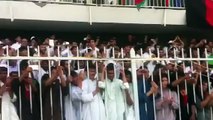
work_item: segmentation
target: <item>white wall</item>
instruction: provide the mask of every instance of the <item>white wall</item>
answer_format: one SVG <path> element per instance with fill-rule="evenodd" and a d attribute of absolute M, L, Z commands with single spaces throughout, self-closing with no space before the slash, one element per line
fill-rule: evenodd
<path fill-rule="evenodd" d="M 107 7 L 87 6 L 81 5 L 59 4 L 48 4 L 43 7 L 41 7 L 31 2 L 0 1 L 0 19 L 10 19 L 14 20 L 18 19 L 33 20 L 38 20 L 59 21 L 76 22 L 76 21 L 80 22 L 99 23 L 112 23 L 145 24 L 156 24 L 179 25 L 184 25 L 186 24 L 185 19 L 186 19 L 185 14 L 185 10 L 155 9 L 142 9 L 139 11 L 135 8 L 113 7 Z"/>

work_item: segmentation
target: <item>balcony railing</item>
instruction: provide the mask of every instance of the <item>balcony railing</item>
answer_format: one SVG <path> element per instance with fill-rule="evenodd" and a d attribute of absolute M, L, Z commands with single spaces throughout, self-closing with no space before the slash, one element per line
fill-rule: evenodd
<path fill-rule="evenodd" d="M 138 3 L 142 0 L 13 0 L 16 1 L 22 1 L 39 2 L 56 3 L 60 3 L 60 4 L 64 3 L 65 4 L 75 4 L 90 5 L 107 6 L 112 6 L 129 7 L 136 7 L 136 3 Z M 172 8 L 179 9 L 184 9 L 185 7 L 185 0 L 144 0 L 144 4 L 140 7 L 149 8 L 163 8 L 174 9 Z"/>

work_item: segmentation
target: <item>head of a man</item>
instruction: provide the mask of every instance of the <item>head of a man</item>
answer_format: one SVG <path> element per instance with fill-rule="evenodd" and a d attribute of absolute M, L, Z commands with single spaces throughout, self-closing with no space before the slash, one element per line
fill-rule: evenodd
<path fill-rule="evenodd" d="M 7 68 L 5 67 L 0 67 L 0 79 L 2 82 L 6 82 L 7 74 Z"/>
<path fill-rule="evenodd" d="M 96 72 L 96 66 L 91 63 L 88 67 L 90 68 L 85 69 L 87 70 L 85 71 L 90 70 L 88 71 L 89 75 L 88 77 L 92 80 L 96 79 L 95 78 Z"/>
<path fill-rule="evenodd" d="M 107 72 L 107 76 L 109 80 L 113 80 L 115 77 L 115 68 L 113 67 L 115 67 L 113 63 L 109 63 L 106 68 Z"/>

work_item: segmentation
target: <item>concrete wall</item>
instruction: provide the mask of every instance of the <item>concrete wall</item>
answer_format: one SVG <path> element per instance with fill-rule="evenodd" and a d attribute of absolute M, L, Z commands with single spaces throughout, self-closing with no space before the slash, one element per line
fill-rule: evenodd
<path fill-rule="evenodd" d="M 82 5 L 60 4 L 46 4 L 45 6 L 41 7 L 32 2 L 5 1 L 0 1 L 0 19 L 11 19 L 11 21 L 18 19 L 24 20 L 53 21 L 79 22 L 98 23 L 117 23 L 140 24 L 153 24 L 176 25 L 185 25 L 186 23 L 185 10 L 157 9 L 148 9 L 144 8 L 139 11 L 135 8 L 113 7 L 108 7 L 86 6 Z"/>

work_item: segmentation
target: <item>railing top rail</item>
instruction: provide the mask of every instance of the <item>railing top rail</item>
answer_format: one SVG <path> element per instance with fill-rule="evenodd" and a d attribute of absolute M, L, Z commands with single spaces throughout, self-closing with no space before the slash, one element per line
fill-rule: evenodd
<path fill-rule="evenodd" d="M 26 2 L 30 2 L 47 3 L 65 4 L 81 5 L 92 6 L 98 6 L 96 5 L 103 7 L 123 7 L 136 8 L 136 5 L 135 0 L 130 0 L 128 1 L 124 0 L 122 3 L 122 0 L 102 0 L 102 3 L 99 3 L 98 0 L 6 0 L 9 1 L 13 1 Z M 141 8 L 145 8 L 160 9 L 185 9 L 185 0 L 175 0 L 172 2 L 168 3 L 168 5 L 163 1 L 165 0 L 160 0 L 157 2 L 153 0 L 144 0 L 147 1 Z M 114 1 L 116 3 L 109 3 L 110 1 Z M 4 1 L 5 0 L 0 0 L 0 1 Z"/>

